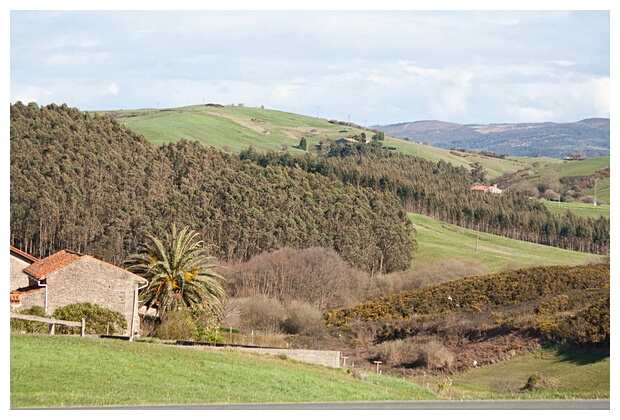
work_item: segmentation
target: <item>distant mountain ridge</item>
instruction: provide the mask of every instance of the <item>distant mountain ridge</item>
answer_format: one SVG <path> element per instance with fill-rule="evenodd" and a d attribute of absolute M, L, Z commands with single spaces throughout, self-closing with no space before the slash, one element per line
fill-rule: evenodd
<path fill-rule="evenodd" d="M 424 143 L 445 149 L 488 150 L 496 153 L 513 156 L 545 156 L 559 158 L 575 153 L 590 157 L 610 155 L 610 118 L 590 118 L 572 123 L 557 123 L 549 122 L 539 123 L 473 124 L 462 124 L 432 120 L 399 123 L 387 125 L 378 125 L 372 127 L 392 136 Z"/>

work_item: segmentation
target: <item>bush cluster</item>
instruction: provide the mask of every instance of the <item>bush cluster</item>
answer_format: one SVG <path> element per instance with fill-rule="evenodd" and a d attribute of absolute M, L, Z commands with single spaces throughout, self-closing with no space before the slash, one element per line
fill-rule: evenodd
<path fill-rule="evenodd" d="M 384 297 L 349 308 L 333 310 L 325 313 L 324 320 L 326 326 L 345 326 L 352 320 L 368 321 L 411 318 L 422 314 L 437 314 L 464 311 L 480 311 L 484 308 L 527 302 L 578 290 L 609 288 L 610 270 L 609 262 L 582 266 L 551 266 L 520 269 L 497 274 L 470 277 L 445 283 L 428 286 L 418 290 L 408 291 Z"/>
<path fill-rule="evenodd" d="M 59 308 L 54 311 L 52 315 L 53 318 L 69 321 L 79 322 L 83 319 L 85 319 L 86 334 L 108 335 L 119 334 L 124 334 L 127 327 L 127 321 L 121 313 L 88 302 L 70 304 Z M 81 328 L 59 325 L 55 328 L 55 332 L 61 334 L 79 334 Z"/>

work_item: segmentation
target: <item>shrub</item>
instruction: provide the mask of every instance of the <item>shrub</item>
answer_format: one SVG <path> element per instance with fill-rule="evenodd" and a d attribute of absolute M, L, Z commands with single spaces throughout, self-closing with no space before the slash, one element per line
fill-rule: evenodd
<path fill-rule="evenodd" d="M 190 311 L 181 309 L 177 310 L 170 310 L 162 320 L 155 330 L 155 337 L 164 340 L 193 340 L 197 335 L 198 331 L 194 321 L 194 319 Z"/>
<path fill-rule="evenodd" d="M 402 364 L 411 359 L 413 355 L 415 358 L 415 350 L 412 349 L 410 342 L 403 340 L 392 340 L 383 342 L 379 345 L 378 358 L 387 365 L 392 366 L 396 366 Z"/>
<path fill-rule="evenodd" d="M 99 335 L 125 333 L 127 326 L 127 321 L 121 313 L 87 302 L 75 303 L 58 308 L 53 312 L 52 317 L 56 319 L 78 322 L 83 318 L 85 319 L 86 334 L 95 334 Z M 55 332 L 61 334 L 80 334 L 80 327 L 69 327 L 60 325 L 55 328 Z"/>
<path fill-rule="evenodd" d="M 443 378 L 437 381 L 438 389 L 438 393 L 441 394 L 449 390 L 452 385 L 452 380 L 449 378 Z"/>
<path fill-rule="evenodd" d="M 545 378 L 542 374 L 537 372 L 529 376 L 529 377 L 526 383 L 520 390 L 527 391 L 531 391 L 545 389 L 549 389 L 553 390 L 558 386 L 555 380 L 551 378 Z"/>
<path fill-rule="evenodd" d="M 41 322 L 22 320 L 23 319 L 10 318 L 10 325 L 11 331 L 21 332 L 38 333 L 45 333 L 49 331 L 49 325 Z M 41 317 L 47 317 L 44 308 L 40 306 L 33 306 L 19 312 L 20 314 Z"/>
<path fill-rule="evenodd" d="M 454 360 L 454 355 L 441 343 L 433 339 L 422 341 L 417 347 L 417 357 L 414 364 L 418 366 L 422 366 L 428 369 L 450 369 Z"/>
<path fill-rule="evenodd" d="M 286 309 L 286 319 L 282 322 L 281 326 L 284 332 L 290 334 L 302 334 L 311 335 L 321 329 L 322 329 L 322 312 L 312 305 L 304 302 L 292 302 Z"/>
<path fill-rule="evenodd" d="M 195 328 L 195 339 L 198 341 L 219 342 L 223 341 L 220 335 L 220 312 L 216 309 L 212 308 L 208 307 L 196 307 L 189 309 Z"/>
<path fill-rule="evenodd" d="M 281 325 L 286 318 L 286 310 L 278 299 L 268 298 L 262 295 L 258 295 L 249 298 L 241 299 L 239 304 L 240 308 L 242 325 L 248 330 L 255 330 L 270 333 L 279 333 Z"/>

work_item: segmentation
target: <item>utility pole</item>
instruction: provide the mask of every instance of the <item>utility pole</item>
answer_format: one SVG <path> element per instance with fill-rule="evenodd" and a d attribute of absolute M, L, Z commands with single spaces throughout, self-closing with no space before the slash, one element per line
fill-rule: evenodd
<path fill-rule="evenodd" d="M 597 206 L 597 182 L 598 180 L 595 176 L 594 181 L 594 206 Z"/>

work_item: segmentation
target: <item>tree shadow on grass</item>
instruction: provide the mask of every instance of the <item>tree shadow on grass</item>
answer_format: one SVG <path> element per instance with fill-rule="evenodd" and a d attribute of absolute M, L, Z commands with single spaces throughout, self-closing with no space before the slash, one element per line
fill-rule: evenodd
<path fill-rule="evenodd" d="M 562 361 L 573 363 L 580 366 L 589 364 L 599 362 L 606 358 L 610 357 L 610 351 L 609 347 L 603 348 L 590 348 L 584 349 L 564 348 L 560 348 L 556 351 Z"/>

